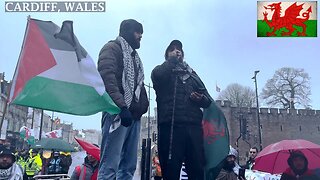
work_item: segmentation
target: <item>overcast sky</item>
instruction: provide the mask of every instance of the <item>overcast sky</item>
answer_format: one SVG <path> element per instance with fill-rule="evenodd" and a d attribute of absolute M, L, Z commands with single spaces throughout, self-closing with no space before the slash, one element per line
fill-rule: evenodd
<path fill-rule="evenodd" d="M 213 97 L 217 97 L 215 90 L 216 82 L 222 90 L 232 83 L 236 83 L 254 88 L 254 83 L 252 79 L 255 70 L 261 70 L 257 77 L 259 94 L 267 80 L 271 78 L 275 71 L 283 67 L 304 68 L 311 78 L 311 104 L 314 109 L 320 109 L 320 81 L 319 72 L 320 42 L 319 38 L 257 38 L 256 26 L 257 16 L 257 0 L 238 1 L 210 0 L 197 1 L 193 0 L 133 0 L 107 0 L 106 5 L 106 12 L 85 13 L 81 12 L 66 12 L 62 13 L 34 12 L 30 13 L 4 12 L 4 0 L 1 4 L 0 20 L 1 24 L 0 43 L 0 72 L 5 72 L 6 80 L 11 80 L 20 52 L 28 15 L 35 19 L 50 20 L 60 26 L 64 20 L 72 20 L 74 24 L 74 32 L 82 45 L 96 62 L 101 48 L 107 41 L 115 39 L 119 31 L 119 26 L 122 20 L 132 18 L 137 20 L 143 24 L 144 31 L 139 54 L 144 64 L 146 84 L 151 83 L 150 74 L 153 68 L 164 61 L 164 52 L 171 40 L 178 39 L 182 41 L 186 61 L 200 75 Z M 63 121 L 72 123 L 76 129 L 100 129 L 100 113 L 92 116 L 82 117 L 55 113 Z M 151 99 L 151 107 L 155 107 L 155 96 L 152 90 Z"/>

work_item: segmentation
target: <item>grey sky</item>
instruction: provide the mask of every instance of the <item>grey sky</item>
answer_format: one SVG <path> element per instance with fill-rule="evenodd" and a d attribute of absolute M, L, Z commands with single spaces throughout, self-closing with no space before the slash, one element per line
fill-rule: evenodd
<path fill-rule="evenodd" d="M 72 20 L 74 24 L 74 30 L 77 38 L 93 59 L 97 62 L 98 54 L 102 46 L 108 41 L 114 39 L 118 34 L 120 22 L 125 19 L 132 18 L 138 20 L 143 24 L 144 30 L 141 47 L 138 51 L 144 64 L 146 84 L 151 83 L 150 74 L 153 68 L 164 61 L 164 52 L 168 44 L 174 39 L 178 39 L 182 41 L 185 54 L 185 59 L 203 80 L 213 97 L 217 96 L 215 89 L 216 82 L 222 90 L 231 83 L 237 83 L 254 88 L 254 83 L 251 78 L 255 70 L 261 70 L 256 79 L 258 79 L 259 94 L 267 80 L 271 78 L 276 70 L 285 67 L 304 68 L 311 78 L 312 105 L 313 109 L 320 109 L 320 90 L 319 63 L 317 59 L 320 55 L 319 38 L 257 38 L 256 26 L 257 16 L 257 1 L 253 0 L 236 1 L 208 0 L 199 1 L 189 0 L 180 1 L 168 0 L 108 0 L 106 4 L 106 12 L 102 13 L 45 13 L 4 13 L 4 1 L 1 5 L 0 20 L 1 24 L 0 45 L 0 52 L 2 56 L 0 62 L 0 72 L 5 72 L 7 81 L 12 78 L 20 51 L 28 15 L 35 19 L 50 20 L 60 26 L 64 20 Z M 94 128 L 100 130 L 100 113 L 92 116 L 82 117 L 55 113 L 62 121 L 73 122 L 75 128 L 82 129 Z M 151 106 L 155 106 L 155 96 L 152 91 L 151 100 Z"/>

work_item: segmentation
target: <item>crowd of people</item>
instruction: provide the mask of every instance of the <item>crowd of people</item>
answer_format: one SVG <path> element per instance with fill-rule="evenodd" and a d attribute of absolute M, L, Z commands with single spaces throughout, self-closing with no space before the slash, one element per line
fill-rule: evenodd
<path fill-rule="evenodd" d="M 69 169 L 72 163 L 72 158 L 70 152 L 57 151 L 51 151 L 32 149 L 26 149 L 15 151 L 10 146 L 6 146 L 0 145 L 0 179 L 13 180 L 25 180 L 34 179 L 35 176 L 40 175 L 54 175 L 66 177 L 68 176 Z M 91 154 L 87 153 L 87 155 L 84 159 L 83 164 L 80 164 L 70 171 L 72 175 L 70 179 L 73 180 L 96 180 L 98 174 L 99 160 L 93 157 Z M 100 146 L 93 144 L 98 147 Z"/>
<path fill-rule="evenodd" d="M 10 147 L 4 146 L 0 146 L 0 179 L 33 179 L 33 177 L 37 175 L 58 174 L 68 174 L 69 168 L 72 163 L 71 152 L 47 151 L 32 149 L 26 149 L 15 151 Z"/>

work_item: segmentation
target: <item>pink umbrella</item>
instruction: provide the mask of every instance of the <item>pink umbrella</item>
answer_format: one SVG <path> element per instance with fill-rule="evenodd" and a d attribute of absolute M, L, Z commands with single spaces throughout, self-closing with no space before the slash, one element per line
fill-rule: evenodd
<path fill-rule="evenodd" d="M 297 140 L 283 140 L 279 142 L 270 145 L 263 149 L 256 157 L 255 162 L 254 169 L 257 170 L 270 173 L 275 174 L 283 173 L 289 166 L 287 160 L 290 155 L 289 151 L 294 150 L 299 150 L 305 155 L 308 160 L 308 168 L 313 169 L 320 168 L 320 145 L 315 144 L 311 142 L 304 140 L 299 139 Z"/>

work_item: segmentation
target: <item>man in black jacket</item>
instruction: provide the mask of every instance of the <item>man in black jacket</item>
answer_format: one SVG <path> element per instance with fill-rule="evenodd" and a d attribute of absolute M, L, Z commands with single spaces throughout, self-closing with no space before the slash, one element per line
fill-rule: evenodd
<path fill-rule="evenodd" d="M 140 48 L 140 41 L 142 37 L 143 29 L 142 24 L 133 19 L 123 20 L 120 26 L 120 32 L 118 37 L 114 40 L 107 43 L 101 50 L 99 54 L 98 69 L 104 82 L 106 90 L 114 102 L 121 110 L 118 115 L 112 115 L 105 112 L 102 116 L 102 134 L 101 155 L 98 178 L 99 180 L 110 179 L 128 180 L 132 179 L 136 168 L 137 158 L 138 141 L 140 136 L 140 118 L 147 111 L 149 103 L 144 85 L 144 73 L 142 63 L 136 50 Z M 121 121 L 121 126 L 116 125 L 119 120 Z"/>
<path fill-rule="evenodd" d="M 251 149 L 250 147 L 249 154 L 249 160 L 247 161 L 245 166 L 243 167 L 246 169 L 250 169 L 250 170 L 254 167 L 255 161 L 255 157 L 257 156 L 258 152 L 258 148 L 256 147 L 252 147 Z"/>
<path fill-rule="evenodd" d="M 173 40 L 165 51 L 165 62 L 153 69 L 151 77 L 156 94 L 158 117 L 158 148 L 160 163 L 164 179 L 173 180 L 179 179 L 182 162 L 185 162 L 187 172 L 189 179 L 204 179 L 204 151 L 203 147 L 202 112 L 201 108 L 209 107 L 211 101 L 203 83 L 194 71 L 183 61 L 184 55 L 182 44 L 179 40 Z"/>

